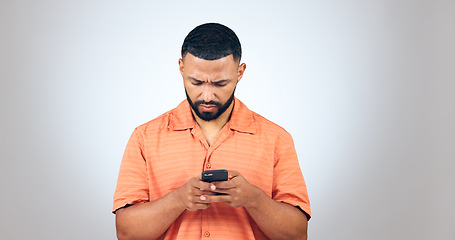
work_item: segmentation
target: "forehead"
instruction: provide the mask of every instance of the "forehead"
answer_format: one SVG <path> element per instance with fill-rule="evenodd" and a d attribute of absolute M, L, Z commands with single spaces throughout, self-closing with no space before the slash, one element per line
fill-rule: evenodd
<path fill-rule="evenodd" d="M 233 56 L 232 54 L 222 58 L 214 60 L 207 60 L 196 57 L 188 52 L 183 58 L 183 62 L 185 70 L 200 72 L 225 72 L 236 71 L 238 66 L 238 62 L 234 60 Z"/>

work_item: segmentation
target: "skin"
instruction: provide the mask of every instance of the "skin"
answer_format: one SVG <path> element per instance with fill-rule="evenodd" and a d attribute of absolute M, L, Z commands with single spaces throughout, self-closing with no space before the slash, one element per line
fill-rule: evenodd
<path fill-rule="evenodd" d="M 135 205 L 120 209 L 116 213 L 116 223 L 118 239 L 158 239 L 180 215 L 185 210 L 191 211 L 208 208 L 212 202 L 220 202 L 235 207 L 244 207 L 260 228 L 270 239 L 307 239 L 307 219 L 304 213 L 295 207 L 285 203 L 275 201 L 257 187 L 251 184 L 238 172 L 230 169 L 228 181 L 212 183 L 202 182 L 199 177 L 190 178 L 184 185 L 155 201 Z M 188 53 L 183 59 L 179 59 L 179 69 L 183 79 L 185 88 L 190 99 L 194 102 L 201 100 L 206 102 L 215 101 L 224 104 L 233 93 L 236 86 L 242 77 L 246 67 L 245 63 L 241 64 L 230 55 L 220 59 L 211 61 L 200 59 Z M 201 119 L 193 112 L 193 116 L 201 128 L 209 145 L 214 141 L 217 135 L 228 120 L 233 108 L 234 101 L 226 111 L 217 118 L 211 121 L 205 121 Z M 201 105 L 197 110 L 214 112 L 219 109 L 213 105 Z M 215 193 L 222 193 L 222 196 Z"/>
<path fill-rule="evenodd" d="M 193 103 L 201 100 L 207 102 L 214 101 L 222 104 L 226 103 L 229 98 L 233 93 L 237 84 L 241 79 L 246 68 L 244 63 L 240 64 L 230 55 L 220 59 L 210 61 L 198 58 L 189 53 L 183 59 L 179 59 L 179 70 L 182 76 L 185 88 L 188 95 Z M 234 104 L 232 103 L 226 111 L 221 116 L 214 120 L 210 121 L 205 121 L 201 119 L 193 112 L 195 119 L 201 128 L 210 146 L 216 136 L 229 119 Z M 218 107 L 214 105 L 201 105 L 198 111 L 218 111 Z"/>

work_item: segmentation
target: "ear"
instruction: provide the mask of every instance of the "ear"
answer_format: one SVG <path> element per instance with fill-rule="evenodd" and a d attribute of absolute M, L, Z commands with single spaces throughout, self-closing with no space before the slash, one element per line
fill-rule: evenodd
<path fill-rule="evenodd" d="M 179 70 L 182 76 L 183 76 L 184 68 L 183 60 L 181 57 L 178 62 L 179 64 Z"/>
<path fill-rule="evenodd" d="M 237 82 L 239 82 L 243 76 L 244 72 L 246 68 L 246 64 L 244 63 L 242 63 L 238 68 L 238 77 Z"/>

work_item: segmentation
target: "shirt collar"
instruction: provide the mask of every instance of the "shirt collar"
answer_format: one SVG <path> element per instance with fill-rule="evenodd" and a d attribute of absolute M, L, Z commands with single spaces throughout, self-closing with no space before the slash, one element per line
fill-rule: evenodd
<path fill-rule="evenodd" d="M 169 128 L 176 131 L 180 130 L 184 130 L 192 128 L 197 124 L 193 117 L 192 113 L 191 108 L 187 100 L 183 100 L 177 107 L 171 111 L 169 122 Z"/>
<path fill-rule="evenodd" d="M 254 116 L 254 112 L 250 111 L 241 101 L 236 98 L 235 97 L 234 108 L 231 117 L 228 123 L 231 129 L 236 131 L 254 134 L 256 132 L 256 128 Z"/>
<path fill-rule="evenodd" d="M 230 129 L 241 132 L 249 133 L 253 134 L 256 132 L 256 128 L 254 118 L 254 113 L 247 108 L 241 101 L 234 97 L 234 107 L 232 112 L 231 117 L 227 124 L 229 124 Z M 184 130 L 193 128 L 197 123 L 194 119 L 192 113 L 191 108 L 187 100 L 183 100 L 173 111 L 172 109 L 169 124 L 169 128 L 176 131 L 180 130 Z"/>

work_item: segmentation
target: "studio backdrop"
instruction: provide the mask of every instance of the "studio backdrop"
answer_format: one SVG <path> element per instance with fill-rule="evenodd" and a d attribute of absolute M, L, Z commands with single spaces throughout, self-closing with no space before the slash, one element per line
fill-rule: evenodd
<path fill-rule="evenodd" d="M 301 168 L 308 187 L 313 216 L 309 223 L 309 240 L 435 239 L 452 240 L 455 209 L 455 106 L 455 1 L 431 0 L 261 1 L 63 1 L 1 0 L 0 7 L 0 239 L 115 239 L 115 215 L 111 213 L 113 195 L 122 156 L 128 139 L 134 128 L 177 106 L 185 97 L 182 79 L 178 71 L 181 43 L 190 30 L 204 22 L 219 22 L 233 29 L 240 39 L 243 49 L 243 61 L 247 66 L 244 77 L 237 86 L 236 96 L 251 109 L 283 127 L 293 136 Z"/>

